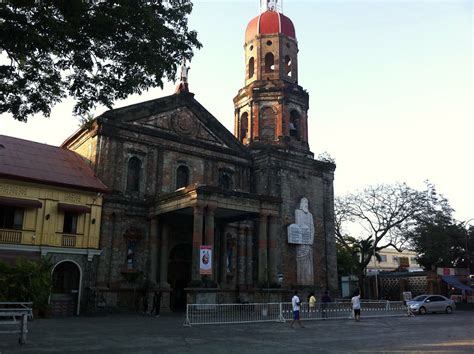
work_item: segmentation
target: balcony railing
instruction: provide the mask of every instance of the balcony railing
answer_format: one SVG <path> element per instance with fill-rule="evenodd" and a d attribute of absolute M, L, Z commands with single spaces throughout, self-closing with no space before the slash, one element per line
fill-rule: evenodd
<path fill-rule="evenodd" d="M 16 231 L 10 230 L 0 229 L 0 243 L 4 243 L 17 244 L 21 243 L 22 239 L 22 232 L 20 231 Z"/>
<path fill-rule="evenodd" d="M 76 247 L 76 236 L 70 235 L 62 235 L 62 239 L 61 244 L 63 247 Z"/>
<path fill-rule="evenodd" d="M 99 237 L 87 237 L 82 234 L 65 234 L 57 232 L 55 233 L 47 233 L 43 234 L 37 233 L 31 230 L 22 230 L 0 229 L 0 244 L 38 245 L 73 248 L 92 248 L 99 249 Z"/>

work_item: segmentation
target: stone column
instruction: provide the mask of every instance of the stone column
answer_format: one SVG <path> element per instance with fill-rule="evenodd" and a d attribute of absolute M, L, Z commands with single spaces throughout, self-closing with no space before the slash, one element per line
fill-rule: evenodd
<path fill-rule="evenodd" d="M 290 113 L 289 108 L 287 102 L 284 102 L 283 106 L 282 104 L 283 118 L 283 132 L 284 136 L 288 136 L 290 135 L 289 128 Z"/>
<path fill-rule="evenodd" d="M 259 224 L 258 247 L 258 279 L 261 285 L 267 283 L 267 224 L 267 215 L 263 214 L 260 214 Z"/>
<path fill-rule="evenodd" d="M 234 136 L 238 137 L 240 141 L 241 139 L 242 141 L 242 137 L 240 135 L 239 115 L 239 111 L 238 109 L 234 109 Z"/>
<path fill-rule="evenodd" d="M 199 263 L 200 253 L 200 246 L 202 245 L 203 235 L 202 230 L 203 232 L 203 210 L 201 206 L 194 206 L 193 224 L 192 253 L 192 281 L 200 281 L 201 277 L 199 271 L 200 261 Z"/>
<path fill-rule="evenodd" d="M 308 143 L 308 126 L 307 121 L 308 117 L 307 116 L 307 112 L 304 113 L 300 119 L 301 120 L 300 137 L 301 141 Z"/>
<path fill-rule="evenodd" d="M 279 226 L 279 218 L 273 215 L 269 217 L 269 229 L 268 252 L 268 256 L 269 282 L 272 283 L 277 283 L 277 265 L 278 253 L 277 255 L 278 247 L 278 242 L 280 229 Z"/>
<path fill-rule="evenodd" d="M 260 134 L 259 127 L 259 106 L 258 102 L 253 102 L 252 105 L 252 133 L 251 137 L 253 142 L 258 136 L 258 139 Z"/>
<path fill-rule="evenodd" d="M 275 134 L 278 140 L 281 140 L 283 137 L 283 127 L 284 121 L 283 123 L 284 111 L 284 105 L 282 99 L 278 100 L 278 108 L 276 124 L 275 129 Z"/>
<path fill-rule="evenodd" d="M 160 283 L 160 287 L 165 287 L 165 288 L 169 287 L 167 278 L 168 274 L 168 262 L 169 250 L 168 243 L 169 231 L 169 227 L 167 224 L 163 224 L 162 229 L 161 235 L 160 260 L 160 277 L 159 281 Z"/>
<path fill-rule="evenodd" d="M 246 282 L 249 286 L 253 285 L 253 232 L 253 228 L 249 227 L 248 229 L 247 227 L 247 237 L 246 244 L 247 242 L 246 257 L 247 262 L 246 265 Z"/>
<path fill-rule="evenodd" d="M 237 285 L 241 286 L 245 285 L 246 281 L 246 259 L 245 255 L 246 251 L 246 232 L 245 225 L 239 224 L 237 239 Z"/>
<path fill-rule="evenodd" d="M 210 279 L 216 279 L 215 274 L 216 276 L 216 271 L 215 264 L 216 266 L 214 247 L 214 236 L 215 238 L 214 231 L 215 226 L 214 219 L 214 213 L 215 207 L 210 207 L 209 205 L 206 209 L 205 220 L 205 245 L 213 247 L 212 248 L 212 275 L 210 275 Z"/>
<path fill-rule="evenodd" d="M 150 221 L 150 260 L 149 279 L 153 285 L 157 283 L 157 271 L 158 251 L 157 247 L 158 237 L 158 222 L 156 217 L 152 217 Z"/>
<path fill-rule="evenodd" d="M 227 239 L 225 229 L 224 227 L 221 227 L 219 231 L 220 243 L 219 265 L 219 270 L 220 280 L 221 286 L 225 285 L 227 281 Z"/>

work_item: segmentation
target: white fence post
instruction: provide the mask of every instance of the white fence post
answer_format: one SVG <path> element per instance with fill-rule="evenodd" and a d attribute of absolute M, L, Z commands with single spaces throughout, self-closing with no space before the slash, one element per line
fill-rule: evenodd
<path fill-rule="evenodd" d="M 285 323 L 286 321 L 283 315 L 283 305 L 280 301 L 279 306 L 279 318 L 278 322 L 280 322 Z"/>
<path fill-rule="evenodd" d="M 187 304 L 186 307 L 186 316 L 185 321 L 183 325 L 183 326 L 190 327 L 191 327 L 191 323 L 189 317 L 189 312 L 190 304 Z"/>

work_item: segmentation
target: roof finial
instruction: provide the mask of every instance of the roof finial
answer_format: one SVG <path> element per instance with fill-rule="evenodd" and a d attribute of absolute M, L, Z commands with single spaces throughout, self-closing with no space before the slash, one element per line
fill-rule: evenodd
<path fill-rule="evenodd" d="M 186 59 L 184 58 L 181 66 L 180 81 L 178 85 L 177 86 L 175 93 L 178 94 L 184 92 L 189 92 L 188 79 L 188 73 L 190 69 L 190 67 L 186 65 Z"/>
<path fill-rule="evenodd" d="M 261 12 L 270 11 L 276 11 L 281 13 L 282 12 L 282 8 L 281 1 L 283 0 L 261 0 L 261 6 L 260 4 Z"/>

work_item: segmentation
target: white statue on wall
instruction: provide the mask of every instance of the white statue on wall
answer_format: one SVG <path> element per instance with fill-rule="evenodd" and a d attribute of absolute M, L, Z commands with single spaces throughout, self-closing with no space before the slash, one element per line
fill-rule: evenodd
<path fill-rule="evenodd" d="M 308 198 L 303 197 L 300 202 L 300 208 L 295 210 L 295 222 L 302 230 L 305 234 L 303 238 L 304 240 L 302 244 L 297 244 L 296 249 L 297 275 L 297 281 L 298 285 L 314 285 L 313 264 L 313 246 L 312 246 L 314 239 L 314 224 L 313 217 L 308 208 Z"/>

